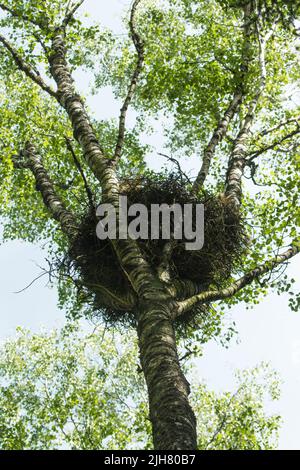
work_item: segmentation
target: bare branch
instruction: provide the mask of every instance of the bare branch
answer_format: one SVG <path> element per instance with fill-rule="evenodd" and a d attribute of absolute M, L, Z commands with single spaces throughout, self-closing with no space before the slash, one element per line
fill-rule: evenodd
<path fill-rule="evenodd" d="M 46 275 L 50 273 L 47 272 L 43 272 L 40 274 L 35 278 L 27 285 L 23 288 L 17 291 L 13 292 L 15 294 L 19 294 L 24 292 L 30 288 L 33 284 Z"/>
<path fill-rule="evenodd" d="M 48 209 L 55 220 L 59 222 L 63 231 L 71 238 L 78 233 L 78 224 L 74 215 L 68 210 L 66 208 L 64 204 L 56 193 L 47 172 L 42 163 L 41 157 L 37 153 L 33 145 L 29 142 L 25 144 L 25 148 L 19 155 L 14 157 L 13 161 L 15 168 L 20 168 L 29 169 L 33 174 L 35 178 L 37 188 L 41 193 L 45 205 Z"/>
<path fill-rule="evenodd" d="M 18 68 L 28 77 L 38 85 L 51 96 L 57 99 L 57 94 L 52 88 L 52 87 L 46 84 L 41 76 L 36 72 L 33 69 L 30 65 L 25 62 L 21 56 L 14 47 L 14 46 L 9 43 L 6 38 L 0 35 L 0 41 L 3 45 L 9 52 Z"/>
<path fill-rule="evenodd" d="M 136 30 L 135 21 L 135 17 L 138 5 L 142 0 L 135 0 L 132 6 L 129 24 L 130 27 L 131 37 L 136 49 L 137 55 L 137 62 L 133 73 L 125 100 L 121 109 L 119 120 L 119 129 L 117 141 L 113 161 L 114 165 L 117 165 L 121 157 L 122 152 L 123 148 L 126 128 L 126 118 L 128 109 L 131 102 L 133 98 L 137 85 L 143 66 L 144 60 L 144 43 L 139 35 Z"/>
<path fill-rule="evenodd" d="M 272 259 L 267 261 L 263 264 L 258 266 L 233 283 L 229 287 L 219 290 L 213 290 L 204 292 L 178 303 L 179 307 L 178 316 L 183 314 L 188 311 L 196 305 L 208 303 L 209 302 L 223 300 L 232 297 L 245 287 L 262 276 L 272 271 L 275 267 L 287 262 L 288 260 L 292 258 L 300 252 L 300 242 L 296 239 L 288 250 Z"/>

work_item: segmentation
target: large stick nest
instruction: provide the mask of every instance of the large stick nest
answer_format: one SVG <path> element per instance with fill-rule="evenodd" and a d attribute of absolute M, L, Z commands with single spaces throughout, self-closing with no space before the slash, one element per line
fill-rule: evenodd
<path fill-rule="evenodd" d="M 120 194 L 128 196 L 128 204 L 140 203 L 150 209 L 151 204 L 181 204 L 204 204 L 205 210 L 205 239 L 203 248 L 198 251 L 186 251 L 185 246 L 185 240 L 179 241 L 174 247 L 170 261 L 172 279 L 181 279 L 190 280 L 206 287 L 210 285 L 221 287 L 230 276 L 233 270 L 238 263 L 245 249 L 246 241 L 241 222 L 232 213 L 224 198 L 203 192 L 197 199 L 192 195 L 187 183 L 183 181 L 181 175 L 171 174 L 163 176 L 152 176 L 123 179 L 120 186 Z M 115 309 L 108 303 L 105 294 L 105 289 L 109 289 L 117 296 L 125 296 L 132 289 L 120 265 L 109 241 L 98 239 L 96 233 L 97 218 L 94 210 L 89 212 L 83 217 L 78 234 L 69 250 L 65 266 L 69 272 L 76 273 L 76 277 L 81 287 L 81 297 L 92 305 L 93 311 L 101 314 L 103 319 L 110 324 L 135 324 L 135 312 Z M 138 240 L 140 247 L 146 258 L 153 268 L 157 269 L 162 260 L 163 250 L 166 240 L 148 240 Z M 195 316 L 203 314 L 203 309 L 197 309 L 179 321 L 182 323 L 191 325 L 196 322 Z M 193 223 L 195 229 L 195 219 Z"/>

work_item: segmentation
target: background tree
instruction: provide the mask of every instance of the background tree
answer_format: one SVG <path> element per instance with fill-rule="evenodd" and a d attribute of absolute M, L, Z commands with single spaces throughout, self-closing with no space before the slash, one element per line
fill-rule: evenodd
<path fill-rule="evenodd" d="M 1 2 L 1 148 L 2 166 L 1 212 L 5 221 L 4 239 L 20 238 L 36 242 L 42 240 L 50 241 L 49 276 L 59 279 L 60 302 L 75 316 L 81 314 L 101 316 L 109 325 L 121 324 L 137 328 L 142 369 L 147 383 L 154 445 L 158 449 L 196 449 L 196 418 L 188 400 L 189 388 L 178 359 L 176 339 L 182 337 L 195 341 L 204 341 L 221 331 L 222 309 L 242 300 L 255 303 L 270 287 L 291 293 L 291 308 L 299 308 L 299 297 L 291 292 L 292 280 L 282 275 L 288 261 L 299 252 L 299 110 L 292 97 L 298 85 L 298 33 L 297 26 L 298 2 L 190 0 L 134 1 L 127 19 L 129 39 L 117 37 L 97 25 L 87 26 L 78 13 L 83 1 L 33 1 L 17 0 L 12 7 L 9 1 Z M 205 203 L 205 246 L 198 252 L 186 252 L 183 243 L 124 240 L 101 242 L 96 238 L 96 206 L 101 202 L 113 204 L 118 214 L 119 194 L 126 194 L 130 202 L 155 203 Z M 83 67 L 93 71 L 96 89 L 109 84 L 124 101 L 118 122 L 95 121 L 74 86 L 73 72 Z M 140 137 L 153 117 L 160 118 L 164 114 L 169 116 L 166 128 L 166 143 L 171 153 L 167 161 L 177 164 L 177 171 L 155 174 L 147 169 L 147 148 L 142 145 Z M 177 159 L 199 153 L 199 173 L 193 178 L 188 178 Z M 139 115 L 135 129 L 126 132 L 126 117 L 130 105 L 134 105 Z"/>
<path fill-rule="evenodd" d="M 137 341 L 132 334 L 113 335 L 100 326 L 91 333 L 83 333 L 75 323 L 60 330 L 34 335 L 19 328 L 17 338 L 6 342 L 0 352 L 0 397 L 1 409 L 0 446 L 2 450 L 16 449 L 20 450 L 51 449 L 120 449 L 152 449 L 151 426 L 148 416 L 147 394 L 143 378 L 137 366 Z M 206 386 L 193 379 L 191 401 L 198 420 L 198 449 L 272 449 L 276 444 L 280 420 L 278 416 L 266 414 L 263 401 L 269 394 L 272 399 L 279 399 L 279 380 L 271 369 L 265 365 L 250 371 L 240 373 L 235 394 L 225 393 L 219 395 L 207 390 Z M 192 364 L 184 362 L 184 370 L 193 378 Z"/>

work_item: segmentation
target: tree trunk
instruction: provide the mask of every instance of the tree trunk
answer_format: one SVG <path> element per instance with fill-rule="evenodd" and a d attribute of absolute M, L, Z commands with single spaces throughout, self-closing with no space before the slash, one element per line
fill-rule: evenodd
<path fill-rule="evenodd" d="M 189 384 L 185 378 L 181 370 L 178 357 L 174 330 L 171 318 L 174 307 L 173 302 L 156 299 L 146 301 L 140 306 L 138 320 L 138 331 L 141 362 L 148 389 L 150 414 L 152 425 L 154 446 L 155 450 L 196 450 L 196 419 L 188 400 L 188 396 L 190 392 Z"/>
<path fill-rule="evenodd" d="M 156 277 L 141 252 L 138 245 L 135 241 L 129 239 L 124 241 L 120 240 L 113 240 L 112 244 L 121 265 L 138 297 L 141 299 L 138 316 L 138 328 L 141 358 L 142 365 L 148 388 L 149 397 L 150 415 L 153 427 L 154 445 L 156 449 L 173 450 L 191 450 L 196 449 L 196 422 L 194 414 L 188 402 L 189 386 L 180 369 L 172 320 L 175 306 L 166 294 L 164 287 Z M 91 170 L 100 182 L 102 189 L 102 202 L 107 202 L 113 204 L 118 214 L 119 208 L 119 188 L 117 175 L 114 168 L 104 154 L 96 136 L 88 116 L 83 102 L 74 89 L 73 79 L 67 63 L 65 41 L 65 29 L 59 28 L 53 36 L 52 47 L 52 54 L 49 59 L 51 67 L 51 73 L 58 86 L 58 99 L 68 114 L 72 125 L 75 137 L 81 145 L 85 159 Z"/>

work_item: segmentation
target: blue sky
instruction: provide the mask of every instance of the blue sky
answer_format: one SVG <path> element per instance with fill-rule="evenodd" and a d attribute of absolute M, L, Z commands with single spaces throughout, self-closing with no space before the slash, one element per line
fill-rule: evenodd
<path fill-rule="evenodd" d="M 300 449 L 300 315 L 289 310 L 286 296 L 271 295 L 253 310 L 247 310 L 242 304 L 234 308 L 231 313 L 239 332 L 239 344 L 233 343 L 228 351 L 213 342 L 205 346 L 203 357 L 197 361 L 197 369 L 199 374 L 211 388 L 218 390 L 234 390 L 233 372 L 237 368 L 253 367 L 263 361 L 269 361 L 280 374 L 283 381 L 281 400 L 276 405 L 267 404 L 269 410 L 278 412 L 283 416 L 284 422 L 280 438 L 280 449 Z M 14 335 L 15 328 L 20 325 L 38 331 L 42 326 L 47 329 L 62 325 L 65 320 L 64 313 L 57 308 L 57 295 L 55 290 L 46 286 L 47 279 L 43 278 L 33 284 L 30 288 L 19 294 L 14 293 L 29 284 L 40 272 L 37 264 L 45 266 L 45 254 L 39 247 L 19 242 L 12 242 L 0 247 L 0 296 L 1 300 L 0 337 L 2 341 Z M 86 0 L 83 10 L 89 13 L 94 20 L 100 19 L 101 23 L 119 32 L 121 26 L 121 18 L 125 8 L 131 3 L 127 0 L 111 0 L 107 2 L 92 0 Z M 88 104 L 98 118 L 118 117 L 120 104 L 115 101 L 110 90 L 106 89 L 95 96 L 88 98 Z M 163 150 L 163 139 L 161 133 L 158 131 L 149 141 L 159 151 Z M 79 72 L 76 76 L 78 88 L 87 93 L 87 77 Z M 299 282 L 299 258 L 292 261 L 289 271 Z M 200 164 L 196 159 L 191 159 L 186 165 L 194 174 Z M 161 163 L 154 152 L 156 162 L 148 162 L 156 167 Z M 134 119 L 133 113 L 130 120 Z"/>

